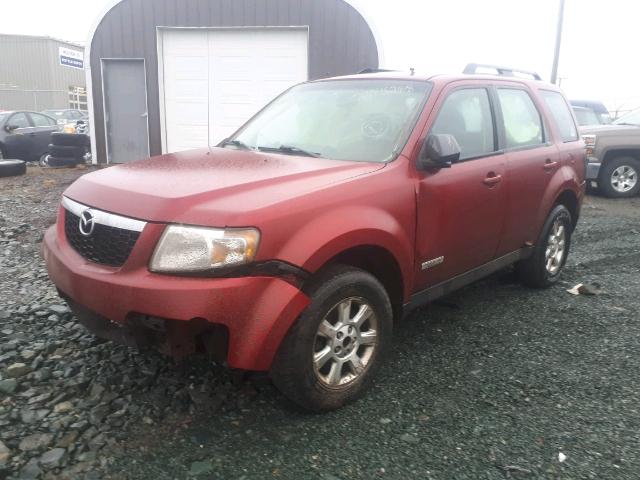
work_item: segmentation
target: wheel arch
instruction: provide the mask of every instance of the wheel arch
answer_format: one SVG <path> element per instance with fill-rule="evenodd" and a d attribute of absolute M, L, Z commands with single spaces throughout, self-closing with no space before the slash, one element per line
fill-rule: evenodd
<path fill-rule="evenodd" d="M 619 157 L 632 157 L 639 161 L 640 161 L 640 147 L 614 147 L 616 148 L 611 148 L 605 151 L 602 160 L 603 165 L 607 162 Z"/>
<path fill-rule="evenodd" d="M 345 265 L 361 269 L 371 274 L 383 285 L 389 296 L 393 308 L 394 320 L 401 318 L 405 295 L 405 281 L 400 263 L 394 254 L 386 248 L 376 244 L 362 244 L 345 249 L 327 260 L 319 269 L 319 271 L 336 264 Z M 312 277 L 308 282 L 312 281 Z"/>
<path fill-rule="evenodd" d="M 577 225 L 578 219 L 579 219 L 580 207 L 579 201 L 577 195 L 573 191 L 569 189 L 564 189 L 557 197 L 551 209 L 558 205 L 564 205 L 570 212 L 573 226 L 574 230 Z"/>

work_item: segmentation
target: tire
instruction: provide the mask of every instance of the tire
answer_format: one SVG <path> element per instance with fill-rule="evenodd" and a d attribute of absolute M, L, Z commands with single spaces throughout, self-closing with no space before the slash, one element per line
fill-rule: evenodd
<path fill-rule="evenodd" d="M 50 144 L 48 148 L 49 153 L 53 156 L 57 157 L 68 158 L 75 158 L 82 159 L 86 153 L 86 147 L 82 146 L 70 146 L 56 145 Z"/>
<path fill-rule="evenodd" d="M 627 156 L 621 156 L 613 159 L 605 163 L 601 170 L 598 181 L 598 187 L 601 193 L 606 196 L 612 198 L 628 198 L 637 195 L 640 190 L 640 161 L 635 158 Z"/>
<path fill-rule="evenodd" d="M 545 288 L 557 283 L 569 254 L 573 229 L 572 217 L 568 209 L 563 205 L 557 205 L 551 212 L 544 224 L 540 238 L 535 246 L 533 255 L 527 259 L 520 262 L 516 266 L 519 277 L 523 284 L 535 288 Z M 559 227 L 563 227 L 560 235 Z M 547 257 L 548 252 L 553 258 Z"/>
<path fill-rule="evenodd" d="M 70 134 L 57 132 L 51 133 L 51 144 L 59 146 L 65 146 L 84 147 L 89 144 L 89 139 L 88 135 L 78 134 Z"/>
<path fill-rule="evenodd" d="M 319 274 L 307 291 L 311 299 L 311 303 L 287 334 L 278 351 L 271 370 L 271 377 L 277 388 L 289 399 L 299 406 L 310 411 L 323 411 L 336 409 L 356 399 L 367 388 L 391 342 L 393 317 L 391 304 L 387 293 L 381 283 L 369 273 L 356 268 L 337 265 L 328 268 Z M 347 319 L 355 320 L 358 312 L 366 311 L 365 306 L 369 308 L 370 313 L 359 327 L 354 324 L 340 323 Z M 313 360 L 321 352 L 326 352 L 325 362 Z M 349 310 L 343 309 L 343 315 L 339 315 L 341 308 L 348 306 Z M 325 326 L 323 334 L 319 330 L 321 324 Z M 360 359 L 357 366 L 356 357 Z"/>
<path fill-rule="evenodd" d="M 19 160 L 0 160 L 0 177 L 6 177 L 22 175 L 26 173 L 26 162 Z"/>
<path fill-rule="evenodd" d="M 49 167 L 75 167 L 78 163 L 82 163 L 80 159 L 67 157 L 61 157 L 49 156 L 47 163 Z"/>

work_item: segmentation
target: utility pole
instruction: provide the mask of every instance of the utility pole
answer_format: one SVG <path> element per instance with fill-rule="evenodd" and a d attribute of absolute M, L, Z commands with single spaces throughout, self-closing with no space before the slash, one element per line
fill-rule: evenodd
<path fill-rule="evenodd" d="M 558 67 L 560 54 L 562 37 L 565 0 L 560 0 L 557 28 L 555 49 L 551 77 L 551 83 L 555 84 L 557 80 Z"/>

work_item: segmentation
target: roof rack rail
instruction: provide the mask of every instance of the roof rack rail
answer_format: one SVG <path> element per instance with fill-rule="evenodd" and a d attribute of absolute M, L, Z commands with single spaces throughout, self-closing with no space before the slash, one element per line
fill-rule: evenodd
<path fill-rule="evenodd" d="M 366 68 L 358 72 L 358 74 L 366 74 L 379 73 L 390 72 L 394 72 L 394 70 L 383 69 L 375 68 Z"/>
<path fill-rule="evenodd" d="M 484 69 L 495 70 L 497 75 L 506 76 L 516 76 L 515 74 L 525 75 L 531 77 L 535 80 L 541 81 L 542 79 L 538 73 L 532 71 L 528 71 L 524 70 L 498 66 L 486 64 L 481 64 L 469 63 L 465 68 L 463 72 L 465 74 L 477 74 L 479 69 Z"/>

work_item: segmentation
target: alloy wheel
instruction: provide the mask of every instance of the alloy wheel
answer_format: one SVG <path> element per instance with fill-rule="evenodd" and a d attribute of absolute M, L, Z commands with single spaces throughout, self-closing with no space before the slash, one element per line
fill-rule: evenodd
<path fill-rule="evenodd" d="M 545 263 L 547 272 L 552 275 L 556 275 L 562 267 L 566 248 L 566 228 L 560 218 L 556 218 L 552 226 L 547 242 L 547 246 L 545 254 Z"/>
<path fill-rule="evenodd" d="M 314 368 L 317 377 L 321 382 L 330 387 L 338 387 L 352 382 L 361 376 L 368 367 L 378 343 L 377 333 L 378 325 L 378 320 L 373 309 L 365 299 L 360 297 L 351 297 L 341 301 L 330 310 L 319 325 L 314 344 L 313 360 Z"/>
<path fill-rule="evenodd" d="M 632 166 L 626 165 L 621 165 L 612 172 L 611 177 L 611 184 L 614 190 L 620 193 L 627 193 L 635 187 L 638 181 L 638 173 Z"/>

